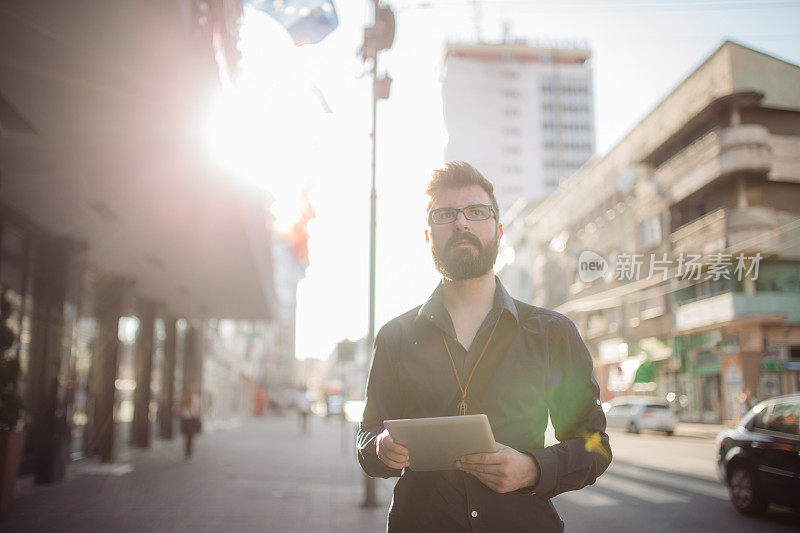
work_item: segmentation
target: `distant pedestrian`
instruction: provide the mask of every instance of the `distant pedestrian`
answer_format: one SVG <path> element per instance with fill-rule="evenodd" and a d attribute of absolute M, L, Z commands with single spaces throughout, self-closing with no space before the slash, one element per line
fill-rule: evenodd
<path fill-rule="evenodd" d="M 308 419 L 310 412 L 310 402 L 307 393 L 305 389 L 300 389 L 296 395 L 295 404 L 298 414 L 299 429 L 301 434 L 305 435 L 308 431 Z"/>
<path fill-rule="evenodd" d="M 739 416 L 741 417 L 745 415 L 757 402 L 749 388 L 747 388 L 738 395 L 739 405 Z"/>
<path fill-rule="evenodd" d="M 194 436 L 201 431 L 202 427 L 201 415 L 202 413 L 202 408 L 199 395 L 193 393 L 191 389 L 185 389 L 183 395 L 180 414 L 181 418 L 181 431 L 185 439 L 185 459 L 188 460 L 192 457 Z"/>

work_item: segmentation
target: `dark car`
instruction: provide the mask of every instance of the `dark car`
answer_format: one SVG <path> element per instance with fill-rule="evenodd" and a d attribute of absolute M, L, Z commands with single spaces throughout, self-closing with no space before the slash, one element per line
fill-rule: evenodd
<path fill-rule="evenodd" d="M 724 429 L 717 437 L 717 460 L 719 477 L 729 486 L 731 500 L 736 509 L 745 514 L 759 514 L 764 512 L 771 502 L 800 510 L 800 393 L 772 398 L 755 405 L 741 420 L 736 427 Z"/>

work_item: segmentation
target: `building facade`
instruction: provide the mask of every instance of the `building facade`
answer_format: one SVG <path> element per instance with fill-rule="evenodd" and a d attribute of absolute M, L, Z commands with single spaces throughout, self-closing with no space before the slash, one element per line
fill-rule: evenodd
<path fill-rule="evenodd" d="M 800 158 L 800 67 L 729 41 L 719 47 L 604 156 L 587 164 L 546 200 L 523 211 L 506 223 L 506 235 L 515 253 L 513 262 L 504 266 L 500 277 L 536 304 L 561 311 L 576 321 L 595 360 L 595 371 L 605 401 L 619 394 L 656 394 L 675 402 L 685 419 L 708 421 L 733 420 L 742 414 L 742 398 L 748 392 L 759 399 L 800 390 Z"/>
<path fill-rule="evenodd" d="M 221 77 L 230 76 L 237 60 L 239 2 L 231 0 L 190 0 L 130 4 L 121 17 L 118 4 L 91 0 L 78 6 L 39 1 L 8 6 L 0 24 L 0 293 L 5 300 L 3 319 L 14 335 L 13 346 L 0 355 L 18 360 L 22 369 L 15 383 L 25 406 L 20 424 L 27 436 L 20 472 L 42 484 L 63 479 L 69 460 L 92 456 L 111 463 L 122 446 L 148 447 L 154 437 L 176 437 L 175 410 L 185 392 L 200 393 L 207 417 L 230 418 L 248 412 L 250 391 L 264 376 L 268 348 L 276 334 L 277 312 L 272 251 L 274 236 L 264 194 L 241 184 L 208 161 L 196 125 L 211 96 L 221 91 Z"/>
<path fill-rule="evenodd" d="M 443 102 L 448 141 L 446 152 L 446 160 L 468 160 L 487 176 L 492 176 L 501 213 L 520 199 L 525 201 L 543 198 L 557 188 L 559 181 L 571 175 L 595 153 L 595 138 L 591 54 L 586 47 L 555 47 L 531 46 L 521 40 L 496 44 L 481 43 L 473 44 L 451 43 L 447 45 L 444 59 Z"/>

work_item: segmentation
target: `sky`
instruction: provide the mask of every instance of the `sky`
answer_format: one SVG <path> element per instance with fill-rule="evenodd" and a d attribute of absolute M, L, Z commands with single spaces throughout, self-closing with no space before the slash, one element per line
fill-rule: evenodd
<path fill-rule="evenodd" d="M 393 78 L 390 98 L 378 103 L 377 154 L 377 219 L 376 330 L 390 319 L 424 302 L 439 280 L 424 239 L 426 198 L 423 193 L 431 170 L 441 165 L 447 140 L 442 111 L 441 88 L 443 47 L 447 41 L 475 42 L 477 27 L 484 42 L 499 42 L 507 23 L 511 37 L 531 42 L 584 42 L 592 50 L 597 146 L 601 155 L 610 149 L 667 94 L 727 38 L 800 65 L 800 1 L 702 0 L 562 0 L 558 2 L 501 0 L 479 2 L 478 18 L 472 0 L 386 0 L 396 13 L 397 31 L 393 47 L 379 57 L 379 70 Z M 209 139 L 219 161 L 240 175 L 262 182 L 276 200 L 273 206 L 279 230 L 299 216 L 300 198 L 305 191 L 317 214 L 309 224 L 309 266 L 297 292 L 296 357 L 326 358 L 339 340 L 364 338 L 368 330 L 371 78 L 359 55 L 364 26 L 371 23 L 371 0 L 337 0 L 339 27 L 319 44 L 295 47 L 286 32 L 265 14 L 247 8 L 240 44 L 244 59 L 241 79 L 232 81 L 228 96 L 209 113 Z"/>

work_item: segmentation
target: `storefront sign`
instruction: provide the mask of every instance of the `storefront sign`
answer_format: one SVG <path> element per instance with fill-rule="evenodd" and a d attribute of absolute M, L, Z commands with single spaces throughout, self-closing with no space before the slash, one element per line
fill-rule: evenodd
<path fill-rule="evenodd" d="M 760 364 L 760 371 L 765 372 L 777 372 L 783 370 L 787 368 L 787 362 L 783 360 L 775 359 L 767 360 L 762 360 Z"/>

